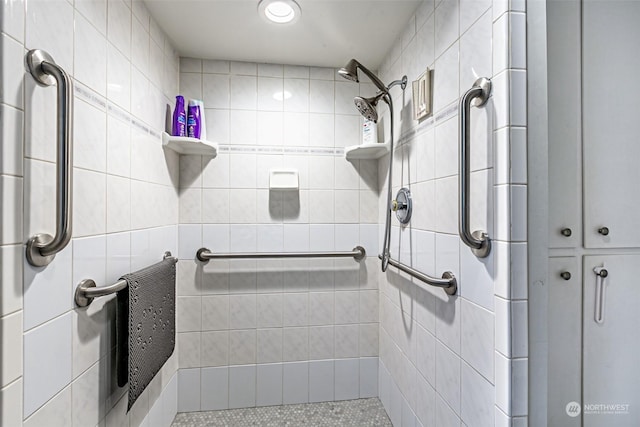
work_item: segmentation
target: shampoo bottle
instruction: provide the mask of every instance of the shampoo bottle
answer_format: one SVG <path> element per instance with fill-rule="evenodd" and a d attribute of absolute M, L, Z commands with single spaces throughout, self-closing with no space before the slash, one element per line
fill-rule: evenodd
<path fill-rule="evenodd" d="M 365 120 L 363 126 L 363 141 L 362 139 L 363 144 L 372 144 L 378 142 L 377 135 L 377 124 L 373 121 L 369 120 Z"/>
<path fill-rule="evenodd" d="M 187 136 L 193 138 L 199 139 L 201 134 L 200 129 L 201 129 L 200 114 L 200 107 L 196 101 L 190 100 L 188 105 L 187 128 Z"/>
<path fill-rule="evenodd" d="M 179 95 L 176 98 L 176 105 L 174 110 L 173 117 L 172 132 L 173 136 L 186 136 L 186 124 L 187 120 L 185 110 L 184 97 Z"/>
<path fill-rule="evenodd" d="M 199 107 L 200 127 L 200 139 L 205 140 L 207 139 L 206 128 L 205 111 L 204 104 L 202 100 L 194 100 L 195 104 L 196 102 Z"/>

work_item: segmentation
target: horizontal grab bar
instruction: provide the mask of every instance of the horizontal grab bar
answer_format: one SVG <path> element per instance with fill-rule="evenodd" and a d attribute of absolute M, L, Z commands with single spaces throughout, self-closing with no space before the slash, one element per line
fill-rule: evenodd
<path fill-rule="evenodd" d="M 74 299 L 77 306 L 81 307 L 85 307 L 91 304 L 94 298 L 105 296 L 119 292 L 127 287 L 127 281 L 123 279 L 118 281 L 115 283 L 108 286 L 101 287 L 97 287 L 95 281 L 91 279 L 85 279 L 80 282 L 76 288 Z M 163 260 L 170 259 L 177 263 L 177 258 L 172 256 L 171 252 L 167 251 L 164 255 Z"/>
<path fill-rule="evenodd" d="M 444 272 L 441 279 L 429 276 L 388 256 L 387 258 L 389 264 L 431 286 L 443 288 L 448 295 L 455 295 L 457 291 L 457 280 L 452 272 L 448 271 Z M 377 257 L 382 260 L 382 254 Z"/>
<path fill-rule="evenodd" d="M 212 253 L 208 248 L 200 248 L 197 252 L 196 256 L 199 261 L 206 262 L 211 259 L 257 259 L 280 258 L 324 258 L 347 257 L 353 257 L 355 260 L 359 261 L 366 257 L 366 250 L 361 246 L 356 246 L 353 250 L 349 251 L 319 252 L 301 252 L 289 253 L 283 252 L 261 253 Z"/>

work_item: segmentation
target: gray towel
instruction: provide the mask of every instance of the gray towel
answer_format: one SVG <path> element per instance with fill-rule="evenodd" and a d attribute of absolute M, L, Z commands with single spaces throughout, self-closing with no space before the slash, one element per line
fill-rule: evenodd
<path fill-rule="evenodd" d="M 118 384 L 121 388 L 129 382 L 128 401 L 129 410 L 173 352 L 175 347 L 175 324 L 176 310 L 175 291 L 176 273 L 176 258 L 167 258 L 162 262 L 122 277 L 129 285 L 122 291 L 118 292 L 117 299 L 116 324 L 117 346 L 116 352 Z"/>

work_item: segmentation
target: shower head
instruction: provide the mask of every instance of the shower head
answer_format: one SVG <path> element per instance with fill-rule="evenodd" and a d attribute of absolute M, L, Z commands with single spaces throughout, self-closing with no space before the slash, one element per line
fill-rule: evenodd
<path fill-rule="evenodd" d="M 378 117 L 376 109 L 377 102 L 382 98 L 389 103 L 384 96 L 389 94 L 389 89 L 396 85 L 400 85 L 404 91 L 407 83 L 407 77 L 405 76 L 400 80 L 394 81 L 387 86 L 374 74 L 355 59 L 351 59 L 344 67 L 337 71 L 342 77 L 355 82 L 359 82 L 358 75 L 358 69 L 361 69 L 371 80 L 380 91 L 380 92 L 373 97 L 369 98 L 365 98 L 358 96 L 354 98 L 354 102 L 357 108 L 362 115 L 369 120 L 376 122 Z"/>
<path fill-rule="evenodd" d="M 373 97 L 365 98 L 357 95 L 354 99 L 354 103 L 359 112 L 368 120 L 375 122 L 377 122 L 378 116 L 376 106 L 378 102 L 385 94 L 384 92 L 380 92 Z"/>
<path fill-rule="evenodd" d="M 359 82 L 358 73 L 358 69 L 361 69 L 371 80 L 378 88 L 381 91 L 387 93 L 388 89 L 382 82 L 379 78 L 355 59 L 351 59 L 344 67 L 338 70 L 338 73 L 343 77 L 347 79 L 355 82 Z"/>
<path fill-rule="evenodd" d="M 357 69 L 359 64 L 355 59 L 351 59 L 346 66 L 338 70 L 338 73 L 343 77 L 347 79 L 355 82 L 359 82 L 357 73 Z"/>

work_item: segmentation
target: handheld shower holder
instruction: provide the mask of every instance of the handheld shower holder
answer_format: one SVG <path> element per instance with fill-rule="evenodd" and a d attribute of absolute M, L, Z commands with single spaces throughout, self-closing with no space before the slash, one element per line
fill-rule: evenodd
<path fill-rule="evenodd" d="M 408 83 L 408 79 L 406 75 L 405 75 L 400 79 L 392 82 L 386 87 L 387 91 L 391 88 L 397 85 L 400 85 L 402 90 L 404 91 L 405 90 Z"/>

